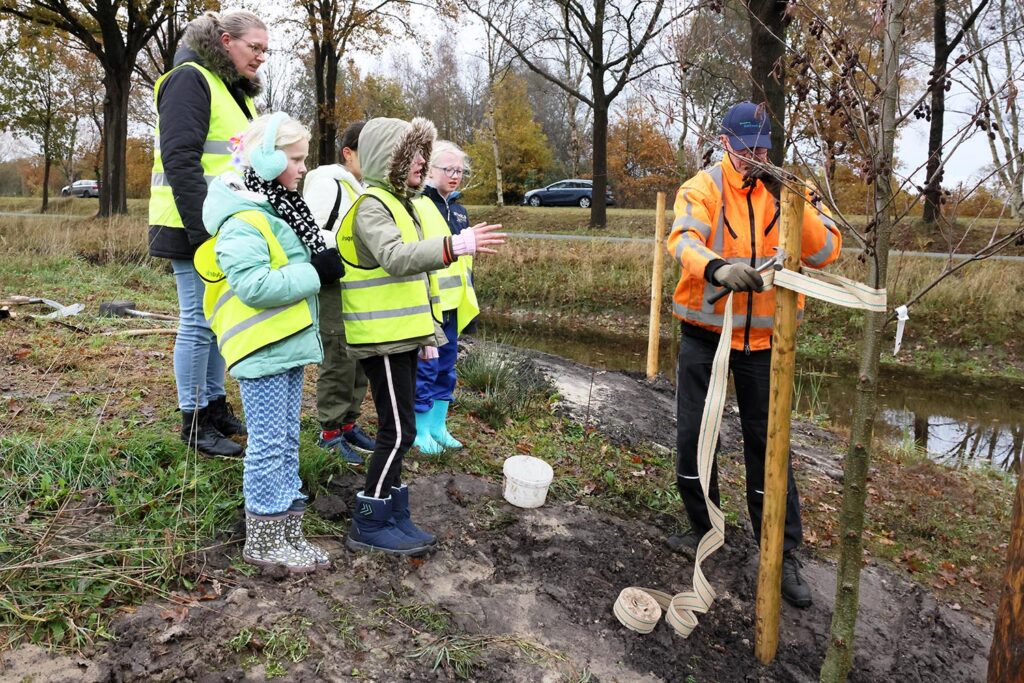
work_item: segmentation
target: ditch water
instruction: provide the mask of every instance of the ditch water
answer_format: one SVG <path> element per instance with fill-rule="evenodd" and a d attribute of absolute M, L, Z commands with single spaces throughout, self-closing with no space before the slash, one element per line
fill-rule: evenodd
<path fill-rule="evenodd" d="M 979 466 L 1019 472 L 1024 444 L 1024 386 L 948 376 L 930 377 L 894 368 L 883 368 L 876 434 L 905 447 L 920 449 L 936 462 L 955 467 Z M 647 338 L 619 335 L 598 335 L 554 328 L 550 322 L 521 321 L 502 316 L 488 315 L 481 319 L 480 336 L 565 357 L 598 368 L 636 373 L 646 372 Z M 849 428 L 855 401 L 856 364 L 842 360 L 824 361 L 800 358 L 798 364 L 794 398 L 800 414 Z M 660 371 L 674 381 L 674 342 L 661 342 Z"/>

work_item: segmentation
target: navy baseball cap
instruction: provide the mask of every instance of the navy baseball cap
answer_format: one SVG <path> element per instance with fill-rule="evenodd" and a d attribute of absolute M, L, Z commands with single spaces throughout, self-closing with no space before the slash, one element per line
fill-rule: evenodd
<path fill-rule="evenodd" d="M 771 123 L 766 111 L 748 100 L 734 105 L 728 110 L 723 119 L 720 133 L 727 136 L 730 144 L 735 150 L 749 149 L 757 147 L 771 150 Z"/>

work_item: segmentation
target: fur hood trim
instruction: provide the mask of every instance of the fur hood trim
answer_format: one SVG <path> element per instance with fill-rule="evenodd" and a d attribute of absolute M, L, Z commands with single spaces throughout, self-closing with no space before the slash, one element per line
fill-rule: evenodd
<path fill-rule="evenodd" d="M 391 154 L 388 164 L 388 180 L 393 188 L 401 188 L 401 192 L 406 196 L 414 196 L 423 190 L 429 169 L 425 163 L 420 184 L 417 188 L 407 187 L 406 181 L 415 156 L 418 151 L 428 163 L 431 156 L 433 144 L 437 134 L 435 125 L 428 119 L 417 117 L 412 120 L 409 127 L 399 140 Z"/>
<path fill-rule="evenodd" d="M 217 75 L 228 85 L 237 87 L 245 94 L 254 98 L 261 92 L 262 86 L 258 78 L 254 81 L 240 75 L 220 42 L 220 33 L 213 17 L 202 15 L 189 23 L 182 38 L 182 43 L 194 53 L 196 61 Z M 175 60 L 176 64 L 182 62 L 180 53 Z"/>
<path fill-rule="evenodd" d="M 417 151 L 428 160 L 437 133 L 434 124 L 427 119 L 417 118 L 410 123 L 398 119 L 374 118 L 367 122 L 359 138 L 359 151 L 364 180 L 369 184 L 380 186 L 401 198 L 413 198 L 423 187 L 412 188 L 405 185 L 408 174 Z M 424 181 L 427 174 L 424 167 Z"/>

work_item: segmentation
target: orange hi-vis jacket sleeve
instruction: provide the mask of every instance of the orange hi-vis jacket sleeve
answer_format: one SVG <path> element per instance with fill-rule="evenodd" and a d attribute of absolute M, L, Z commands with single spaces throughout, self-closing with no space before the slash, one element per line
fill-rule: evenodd
<path fill-rule="evenodd" d="M 704 280 L 705 271 L 711 261 L 721 259 L 728 263 L 745 263 L 756 268 L 772 257 L 779 240 L 778 211 L 776 200 L 759 181 L 753 188 L 742 188 L 743 179 L 726 157 L 723 161 L 687 180 L 678 190 L 674 204 L 675 217 L 667 245 L 669 253 L 681 264 L 682 272 L 673 297 L 673 311 L 676 317 L 690 324 L 715 332 L 721 332 L 725 302 L 724 298 L 714 305 L 707 304 L 707 299 L 722 289 Z M 769 348 L 775 307 L 774 291 L 735 294 L 733 306 L 733 330 L 732 349 L 764 350 Z M 817 206 L 808 201 L 805 205 L 802 229 L 801 262 L 806 267 L 821 268 L 835 260 L 841 251 L 842 237 L 826 208 Z M 798 317 L 802 317 L 804 300 L 800 296 Z"/>

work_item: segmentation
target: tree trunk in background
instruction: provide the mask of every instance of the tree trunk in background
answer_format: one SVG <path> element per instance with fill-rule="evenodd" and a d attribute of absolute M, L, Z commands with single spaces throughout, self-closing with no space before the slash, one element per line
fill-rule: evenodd
<path fill-rule="evenodd" d="M 840 517 L 840 556 L 837 569 L 835 601 L 826 656 L 820 674 L 822 683 L 840 683 L 846 680 L 852 664 L 859 599 L 860 572 L 863 560 L 863 534 L 868 473 L 877 405 L 877 390 L 879 361 L 883 342 L 882 334 L 887 312 L 867 312 L 865 319 L 856 397 L 848 451 L 844 465 L 843 493 Z M 895 0 L 886 5 L 886 19 L 883 37 L 883 73 L 880 82 L 883 88 L 879 129 L 873 137 L 873 167 L 879 170 L 874 182 L 875 241 L 867 247 L 873 249 L 873 257 L 869 256 L 868 287 L 885 288 L 889 245 L 893 224 L 891 200 L 893 193 L 892 170 L 899 88 L 899 61 L 907 0 Z"/>
<path fill-rule="evenodd" d="M 103 106 L 103 165 L 98 216 L 108 216 L 127 213 L 126 178 L 126 156 L 128 125 L 127 121 L 130 80 L 134 59 L 123 63 L 109 65 L 106 70 L 104 80 L 106 94 Z"/>
<path fill-rule="evenodd" d="M 787 4 L 786 0 L 746 0 L 751 32 L 750 46 L 751 60 L 751 100 L 756 103 L 764 102 L 771 118 L 772 128 L 771 139 L 772 147 L 769 156 L 772 163 L 779 166 L 783 165 L 785 150 L 785 66 L 784 62 L 785 44 L 785 32 L 790 20 L 786 13 Z"/>
<path fill-rule="evenodd" d="M 497 83 L 492 83 L 490 89 L 488 100 L 486 118 L 486 124 L 490 134 L 495 175 L 496 206 L 500 207 L 504 206 L 503 195 L 503 183 L 501 167 L 501 157 L 495 122 L 496 92 Z"/>
<path fill-rule="evenodd" d="M 927 183 L 925 187 L 923 213 L 923 223 L 933 224 L 941 214 L 941 186 L 942 174 L 940 170 L 942 156 L 945 92 L 945 74 L 948 57 L 948 45 L 946 27 L 946 0 L 934 0 L 933 24 L 934 40 L 934 61 L 931 76 L 931 114 L 926 171 Z"/>
<path fill-rule="evenodd" d="M 988 683 L 1019 683 L 1024 675 L 1024 468 L 1018 466 L 1017 473 L 1018 478 L 1012 516 L 1010 540 L 1002 593 L 996 617 L 992 646 L 989 654 Z"/>
<path fill-rule="evenodd" d="M 40 213 L 46 213 L 48 209 L 49 193 L 49 183 L 52 164 L 52 161 L 48 150 L 44 150 L 44 166 L 43 175 L 42 198 Z"/>

